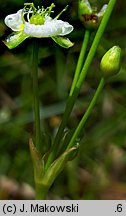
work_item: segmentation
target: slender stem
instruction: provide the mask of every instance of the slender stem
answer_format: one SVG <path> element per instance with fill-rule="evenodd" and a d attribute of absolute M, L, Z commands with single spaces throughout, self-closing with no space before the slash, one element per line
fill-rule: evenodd
<path fill-rule="evenodd" d="M 79 57 L 77 64 L 77 65 L 74 78 L 72 84 L 70 92 L 70 96 L 71 96 L 73 92 L 79 77 L 81 69 L 82 69 L 82 66 L 85 58 L 87 47 L 89 41 L 90 35 L 90 31 L 88 30 L 86 30 L 85 33 L 82 46 Z"/>
<path fill-rule="evenodd" d="M 33 60 L 32 71 L 33 87 L 33 92 L 34 106 L 34 110 L 35 126 L 35 143 L 38 150 L 39 150 L 40 144 L 40 113 L 39 100 L 39 96 L 38 79 L 38 50 L 39 48 L 37 39 L 34 39 L 33 44 Z"/>
<path fill-rule="evenodd" d="M 110 0 L 105 13 L 98 29 L 95 37 L 89 52 L 84 65 L 80 74 L 79 80 L 78 81 L 74 89 L 73 93 L 68 99 L 65 110 L 63 118 L 60 126 L 56 136 L 54 142 L 52 149 L 52 151 L 50 154 L 46 164 L 46 169 L 48 168 L 55 157 L 57 153 L 58 146 L 60 145 L 60 141 L 63 135 L 64 128 L 66 127 L 68 120 L 70 114 L 74 105 L 78 95 L 81 87 L 85 79 L 90 65 L 92 61 L 97 48 L 103 34 L 109 19 L 115 4 L 117 0 Z"/>
<path fill-rule="evenodd" d="M 75 143 L 76 139 L 79 135 L 82 129 L 83 129 L 86 122 L 86 121 L 90 115 L 97 101 L 97 99 L 100 93 L 104 86 L 105 82 L 104 78 L 101 78 L 101 80 L 96 91 L 94 96 L 91 102 L 90 103 L 89 107 L 88 108 L 82 118 L 73 135 L 70 142 L 67 147 L 67 149 L 71 148 Z"/>
<path fill-rule="evenodd" d="M 57 152 L 61 151 L 60 150 L 60 149 L 55 149 L 57 148 L 57 144 L 60 137 L 61 138 L 63 131 L 67 123 L 67 115 L 68 117 L 70 113 L 74 104 L 74 100 L 72 99 L 75 99 L 71 97 L 71 96 L 73 92 L 79 77 L 81 69 L 82 69 L 82 67 L 86 53 L 86 51 L 90 36 L 90 31 L 88 30 L 86 30 L 85 33 L 82 46 L 79 57 L 75 73 L 71 88 L 69 96 L 67 105 L 66 106 L 65 112 L 63 117 L 62 122 L 60 126 L 60 129 L 59 129 L 55 139 L 54 143 L 52 147 L 53 151 L 50 153 L 46 166 L 46 168 L 48 168 L 48 164 L 50 164 L 55 156 Z M 78 94 L 77 90 L 76 93 L 77 94 Z M 60 144 L 59 147 L 60 148 Z"/>
<path fill-rule="evenodd" d="M 69 97 L 67 102 L 65 112 L 61 123 L 59 129 L 57 133 L 52 147 L 52 151 L 51 151 L 47 161 L 46 163 L 45 170 L 47 170 L 51 163 L 54 159 L 57 154 L 58 151 L 59 153 L 60 143 L 60 139 L 62 138 L 64 129 L 66 125 L 68 120 L 67 117 L 67 115 L 68 117 L 70 113 L 74 104 L 74 97 Z M 74 93 L 76 93 L 76 98 L 79 92 L 77 88 L 76 90 L 75 88 Z"/>
<path fill-rule="evenodd" d="M 45 200 L 46 198 L 47 193 L 49 189 L 50 188 L 46 187 L 40 183 L 41 184 L 37 184 L 36 182 L 36 195 L 35 200 Z"/>

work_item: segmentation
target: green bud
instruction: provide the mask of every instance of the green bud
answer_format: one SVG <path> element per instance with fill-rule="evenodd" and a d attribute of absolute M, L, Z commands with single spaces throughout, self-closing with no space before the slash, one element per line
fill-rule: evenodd
<path fill-rule="evenodd" d="M 101 70 L 104 77 L 107 78 L 111 76 L 115 75 L 119 72 L 120 68 L 121 51 L 121 48 L 118 46 L 113 46 L 112 48 L 108 50 L 102 58 L 101 60 L 100 67 Z"/>

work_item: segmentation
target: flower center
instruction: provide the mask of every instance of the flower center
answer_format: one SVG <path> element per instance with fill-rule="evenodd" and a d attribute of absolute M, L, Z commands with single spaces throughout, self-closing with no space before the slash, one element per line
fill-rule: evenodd
<path fill-rule="evenodd" d="M 42 14 L 37 13 L 36 14 L 31 16 L 30 21 L 31 24 L 40 25 L 44 24 L 45 18 L 44 20 L 44 16 L 40 15 Z"/>
<path fill-rule="evenodd" d="M 38 7 L 38 8 L 35 7 L 33 3 L 25 3 L 24 12 L 24 16 L 26 13 L 28 22 L 30 22 L 32 24 L 39 25 L 43 25 L 45 21 L 45 17 L 50 17 L 50 14 L 54 11 L 52 10 L 55 6 L 53 2 L 48 8 L 47 6 L 46 10 L 42 5 L 42 8 Z"/>

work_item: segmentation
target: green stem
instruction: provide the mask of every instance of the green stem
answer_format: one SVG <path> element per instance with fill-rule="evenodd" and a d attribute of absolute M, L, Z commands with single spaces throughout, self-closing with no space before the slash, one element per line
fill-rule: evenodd
<path fill-rule="evenodd" d="M 36 182 L 36 193 L 35 200 L 45 200 L 46 198 L 47 193 L 49 189 L 50 188 L 45 187 L 41 184 L 37 184 Z"/>
<path fill-rule="evenodd" d="M 52 150 L 49 155 L 48 159 L 45 166 L 45 169 L 46 171 L 56 156 L 57 154 L 58 151 L 59 153 L 60 141 L 61 137 L 62 139 L 64 129 L 66 125 L 68 120 L 67 117 L 67 115 L 68 117 L 70 113 L 74 104 L 74 99 L 73 97 L 69 97 L 68 100 L 63 118 L 58 131 L 55 138 L 52 148 Z M 76 98 L 78 94 L 79 93 L 77 88 L 76 90 L 75 88 L 76 92 L 74 91 L 76 94 Z"/>
<path fill-rule="evenodd" d="M 85 79 L 90 65 L 92 61 L 97 48 L 103 34 L 109 19 L 115 4 L 117 0 L 110 0 L 105 13 L 98 29 L 95 37 L 89 52 L 84 65 L 80 74 L 79 80 L 78 80 L 73 92 L 73 93 L 68 99 L 65 110 L 63 118 L 56 136 L 54 142 L 52 149 L 52 152 L 51 152 L 47 161 L 46 166 L 45 168 L 48 169 L 48 168 L 55 157 L 57 154 L 59 144 L 60 146 L 60 141 L 63 135 L 64 128 L 66 127 L 69 117 L 76 100 L 79 93 L 81 87 Z"/>
<path fill-rule="evenodd" d="M 96 91 L 94 96 L 91 102 L 90 103 L 89 107 L 88 108 L 82 118 L 73 135 L 70 142 L 67 147 L 67 149 L 72 148 L 75 143 L 76 139 L 79 135 L 82 129 L 83 129 L 86 122 L 86 121 L 90 115 L 97 101 L 97 99 L 104 86 L 105 82 L 104 78 L 101 78 L 101 80 Z"/>
<path fill-rule="evenodd" d="M 67 123 L 67 115 L 68 117 L 70 113 L 74 104 L 74 100 L 72 99 L 75 99 L 71 97 L 71 96 L 73 92 L 79 77 L 81 69 L 82 69 L 82 64 L 83 64 L 86 53 L 86 51 L 90 36 L 90 31 L 88 30 L 86 30 L 85 33 L 82 46 L 78 61 L 76 69 L 74 78 L 72 84 L 69 96 L 67 106 L 66 104 L 65 112 L 63 117 L 62 122 L 60 126 L 60 129 L 59 129 L 55 139 L 54 143 L 52 147 L 53 151 L 50 153 L 46 166 L 47 169 L 48 167 L 53 160 L 56 154 L 56 153 L 60 151 L 60 149 L 56 149 L 57 147 L 57 142 L 61 137 L 64 129 Z M 78 94 L 77 90 L 76 93 L 77 94 Z"/>
<path fill-rule="evenodd" d="M 79 77 L 81 69 L 82 69 L 82 65 L 84 61 L 86 53 L 87 47 L 89 41 L 90 35 L 90 31 L 88 30 L 86 30 L 85 33 L 82 46 L 79 57 L 77 64 L 77 65 L 74 78 L 72 84 L 70 92 L 70 96 L 71 96 L 73 92 Z"/>
<path fill-rule="evenodd" d="M 34 110 L 35 126 L 35 141 L 36 147 L 39 151 L 40 145 L 40 113 L 39 100 L 39 96 L 38 79 L 38 50 L 39 48 L 37 39 L 34 39 L 33 44 L 33 60 L 32 71 L 33 87 L 33 92 L 34 106 Z"/>

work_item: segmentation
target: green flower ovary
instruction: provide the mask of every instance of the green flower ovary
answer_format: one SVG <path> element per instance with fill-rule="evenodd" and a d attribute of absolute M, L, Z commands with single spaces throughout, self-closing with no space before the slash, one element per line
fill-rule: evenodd
<path fill-rule="evenodd" d="M 45 20 L 44 16 L 41 14 L 37 13 L 33 15 L 32 15 L 30 19 L 30 22 L 31 24 L 40 25 L 44 24 Z"/>

